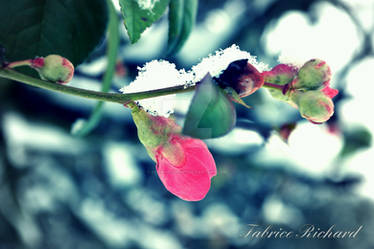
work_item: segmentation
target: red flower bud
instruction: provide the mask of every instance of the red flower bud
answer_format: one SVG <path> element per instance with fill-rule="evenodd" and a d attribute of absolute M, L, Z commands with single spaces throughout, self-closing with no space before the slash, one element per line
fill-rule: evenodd
<path fill-rule="evenodd" d="M 324 61 L 317 59 L 312 59 L 304 64 L 300 69 L 295 67 L 283 64 L 280 64 L 274 67 L 271 71 L 263 72 L 265 84 L 272 87 L 269 91 L 273 97 L 283 100 L 295 107 L 299 109 L 301 116 L 314 123 L 322 123 L 328 120 L 334 113 L 334 105 L 331 99 L 338 94 L 338 90 L 330 88 L 331 71 L 329 66 Z"/>
<path fill-rule="evenodd" d="M 297 73 L 297 68 L 290 65 L 282 64 L 280 64 L 274 67 L 273 67 L 271 71 L 266 71 L 262 73 L 264 78 L 264 82 L 274 84 L 276 85 L 283 86 L 283 87 L 282 91 L 278 89 L 268 89 L 271 95 L 275 98 L 288 102 L 289 98 L 289 97 L 286 93 L 289 89 L 291 83 L 295 77 Z"/>
<path fill-rule="evenodd" d="M 222 88 L 230 87 L 234 89 L 238 94 L 242 98 L 247 96 L 253 93 L 257 90 L 262 87 L 264 83 L 264 79 L 261 73 L 252 65 L 248 63 L 248 59 L 241 59 L 243 60 L 238 60 L 231 63 L 229 65 L 224 71 L 218 78 L 218 82 Z"/>
<path fill-rule="evenodd" d="M 183 200 L 192 201 L 198 201 L 204 198 L 210 189 L 211 182 L 211 178 L 216 175 L 216 166 L 214 160 L 205 143 L 201 140 L 187 137 L 176 134 L 171 134 L 168 140 L 168 142 L 157 147 L 156 152 L 156 157 L 157 163 L 156 168 L 159 176 L 164 185 L 169 191 Z"/>
<path fill-rule="evenodd" d="M 284 64 L 280 64 L 274 67 L 273 67 L 271 71 L 267 71 L 263 72 L 264 80 L 266 82 L 275 84 L 280 85 L 284 85 L 289 83 L 293 80 L 297 73 L 297 68 L 289 65 Z"/>
<path fill-rule="evenodd" d="M 169 191 L 183 200 L 192 201 L 197 201 L 203 199 L 209 191 L 211 178 L 216 175 L 216 166 L 213 158 L 207 147 L 202 140 L 191 138 L 180 134 L 181 127 L 177 125 L 173 119 L 163 117 L 153 116 L 138 107 L 134 104 L 130 104 L 133 118 L 138 130 L 138 135 L 140 140 L 147 150 L 152 159 L 156 161 L 156 170 L 163 184 Z"/>

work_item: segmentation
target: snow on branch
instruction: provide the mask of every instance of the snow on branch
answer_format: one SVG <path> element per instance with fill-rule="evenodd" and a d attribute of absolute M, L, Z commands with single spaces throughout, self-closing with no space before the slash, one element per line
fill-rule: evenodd
<path fill-rule="evenodd" d="M 257 62 L 256 57 L 250 55 L 248 52 L 240 50 L 237 45 L 233 45 L 223 50 L 219 50 L 205 58 L 198 64 L 192 67 L 190 71 L 185 71 L 184 69 L 178 70 L 174 64 L 164 60 L 154 60 L 147 63 L 142 67 L 139 67 L 139 73 L 135 80 L 128 85 L 119 90 L 123 93 L 131 93 L 158 89 L 183 85 L 186 87 L 193 85 L 200 81 L 209 72 L 213 77 L 218 76 L 224 71 L 231 62 L 242 59 L 248 59 L 248 61 L 260 71 L 269 70 L 268 66 L 266 64 Z M 175 94 L 136 101 L 139 105 L 152 114 L 167 117 L 173 113 L 176 99 Z"/>

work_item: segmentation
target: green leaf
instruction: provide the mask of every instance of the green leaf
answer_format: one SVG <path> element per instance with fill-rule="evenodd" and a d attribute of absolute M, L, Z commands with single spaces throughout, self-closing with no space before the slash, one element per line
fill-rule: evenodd
<path fill-rule="evenodd" d="M 221 88 L 220 88 L 213 82 L 212 78 L 208 73 L 201 82 L 197 85 L 196 90 L 187 114 L 182 133 L 189 136 L 202 139 L 221 137 L 231 131 L 235 124 L 236 120 L 236 113 L 233 104 L 226 95 Z"/>
<path fill-rule="evenodd" d="M 115 71 L 116 62 L 119 45 L 120 38 L 119 27 L 119 19 L 117 15 L 116 11 L 111 0 L 106 0 L 108 6 L 109 14 L 108 37 L 107 55 L 108 63 L 104 76 L 101 89 L 102 92 L 108 92 L 110 88 Z M 85 136 L 88 134 L 97 126 L 101 119 L 102 115 L 102 109 L 105 103 L 100 100 L 96 105 L 89 118 L 87 121 L 82 119 L 80 119 L 73 124 L 72 129 L 72 133 L 77 136 Z"/>
<path fill-rule="evenodd" d="M 169 23 L 168 46 L 168 54 L 172 54 L 178 52 L 182 48 L 184 44 L 187 40 L 194 26 L 198 7 L 198 0 L 171 0 L 169 8 Z"/>
<path fill-rule="evenodd" d="M 58 54 L 70 60 L 75 66 L 83 62 L 89 55 L 102 39 L 107 25 L 107 7 L 105 1 L 101 0 L 46 0 L 42 1 L 38 0 L 16 0 L 12 1 L 0 1 L 0 44 L 5 47 L 8 61 L 14 61 L 28 59 L 38 56 L 46 56 L 50 54 Z"/>
<path fill-rule="evenodd" d="M 122 14 L 124 19 L 124 24 L 130 39 L 131 43 L 135 43 L 139 40 L 142 33 L 156 21 L 162 16 L 168 5 L 170 0 L 147 1 L 145 0 L 119 0 L 120 5 Z"/>
<path fill-rule="evenodd" d="M 365 149 L 370 147 L 372 143 L 372 136 L 370 132 L 367 128 L 362 126 L 357 126 L 359 127 L 353 127 L 349 129 L 347 129 L 343 131 L 344 139 L 344 145 L 339 156 L 344 157 L 351 155 L 356 152 L 360 150 Z"/>

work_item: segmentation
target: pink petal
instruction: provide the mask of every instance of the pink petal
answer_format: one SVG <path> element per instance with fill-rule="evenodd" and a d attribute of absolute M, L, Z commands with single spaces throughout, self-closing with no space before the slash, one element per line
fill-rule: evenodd
<path fill-rule="evenodd" d="M 37 68 L 42 68 L 44 65 L 44 58 L 42 57 L 38 57 L 32 60 L 32 67 Z"/>
<path fill-rule="evenodd" d="M 206 169 L 210 177 L 211 178 L 217 174 L 217 172 L 215 162 L 213 157 L 209 151 L 205 143 L 201 140 L 197 139 L 187 138 L 188 139 L 184 139 L 184 148 L 186 153 L 195 157 L 199 160 L 201 160 L 203 165 Z"/>
<path fill-rule="evenodd" d="M 287 74 L 293 76 L 295 76 L 297 72 L 297 68 L 298 67 L 287 64 L 278 64 L 278 65 L 272 68 L 271 72 L 274 74 Z"/>
<path fill-rule="evenodd" d="M 175 134 L 170 140 L 171 144 L 179 143 L 182 147 L 185 159 L 182 165 L 174 165 L 166 158 L 162 152 L 162 147 L 159 148 L 156 153 L 157 167 L 156 165 L 157 172 L 166 189 L 183 200 L 190 201 L 198 201 L 204 198 L 208 192 L 211 184 L 210 180 L 216 173 L 216 167 L 213 158 L 205 144 L 201 140 L 189 138 L 185 138 Z"/>
<path fill-rule="evenodd" d="M 327 85 L 322 91 L 325 95 L 331 98 L 333 98 L 337 95 L 339 91 L 336 89 L 331 88 Z"/>

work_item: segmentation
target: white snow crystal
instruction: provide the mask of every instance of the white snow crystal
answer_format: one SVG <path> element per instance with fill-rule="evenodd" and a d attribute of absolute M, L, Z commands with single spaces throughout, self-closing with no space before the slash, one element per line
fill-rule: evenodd
<path fill-rule="evenodd" d="M 199 81 L 209 72 L 213 77 L 221 74 L 228 66 L 231 62 L 242 59 L 248 59 L 248 62 L 252 64 L 256 69 L 260 71 L 269 70 L 267 65 L 261 62 L 257 62 L 256 57 L 252 56 L 248 52 L 240 50 L 238 46 L 234 44 L 234 45 L 223 50 L 219 50 L 212 54 L 205 58 L 198 64 L 192 67 L 192 71 L 194 72 L 195 78 L 195 82 Z"/>
<path fill-rule="evenodd" d="M 177 70 L 175 64 L 169 62 L 164 60 L 154 60 L 147 63 L 141 68 L 139 68 L 139 73 L 135 80 L 127 86 L 126 86 L 119 90 L 124 93 L 132 93 L 165 88 L 180 85 L 184 85 L 192 81 L 192 77 L 191 73 L 186 73 L 185 70 Z M 175 103 L 175 94 L 151 98 L 137 101 L 138 104 L 153 115 L 158 115 L 168 117 L 173 111 Z"/>
<path fill-rule="evenodd" d="M 154 6 L 158 1 L 159 0 L 139 0 L 137 1 L 140 8 L 146 10 L 152 10 Z"/>
<path fill-rule="evenodd" d="M 311 59 L 304 56 L 297 56 L 299 57 L 292 56 L 288 56 L 282 53 L 278 58 L 278 62 L 282 64 L 290 65 L 295 66 L 299 68 L 301 68 L 305 62 L 306 62 Z"/>
<path fill-rule="evenodd" d="M 193 66 L 191 70 L 187 72 L 184 70 L 177 70 L 175 64 L 169 62 L 164 60 L 154 60 L 145 64 L 142 68 L 139 68 L 139 73 L 135 80 L 127 86 L 126 86 L 119 90 L 124 93 L 132 93 L 183 85 L 185 88 L 193 85 L 200 81 L 208 72 L 214 77 L 219 76 L 228 66 L 231 62 L 242 59 L 245 59 L 260 71 L 269 70 L 268 66 L 266 64 L 257 62 L 256 57 L 252 56 L 247 51 L 241 51 L 237 45 L 233 45 L 225 49 L 217 51 L 202 60 L 199 64 Z M 151 98 L 137 101 L 137 104 L 141 106 L 147 111 L 153 115 L 163 116 L 167 117 L 174 112 L 174 108 L 176 99 L 175 94 Z"/>

